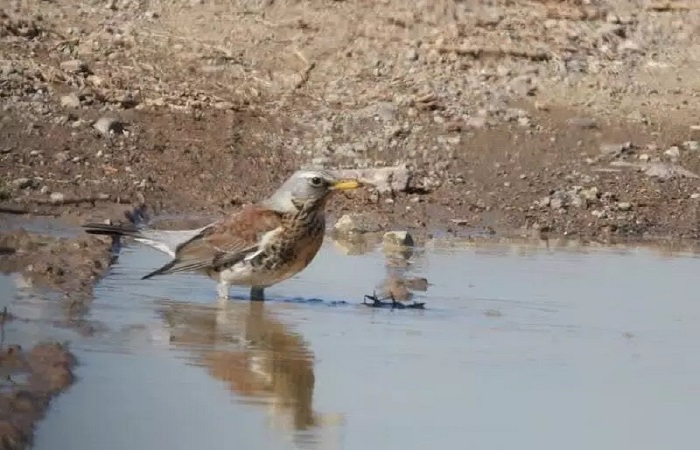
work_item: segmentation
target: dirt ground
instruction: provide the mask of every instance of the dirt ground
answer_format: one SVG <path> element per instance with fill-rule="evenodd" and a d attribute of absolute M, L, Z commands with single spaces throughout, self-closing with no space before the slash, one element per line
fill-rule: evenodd
<path fill-rule="evenodd" d="M 16 212 L 54 214 L 79 221 L 142 195 L 156 211 L 219 215 L 267 194 L 294 169 L 305 163 L 336 168 L 407 164 L 412 175 L 408 191 L 389 196 L 363 191 L 332 204 L 333 215 L 360 209 L 375 216 L 382 228 L 407 228 L 418 231 L 486 229 L 497 234 L 557 233 L 591 238 L 630 237 L 697 237 L 700 121 L 700 5 L 689 2 L 613 1 L 380 1 L 103 1 L 68 3 L 25 0 L 8 3 L 0 17 L 0 63 L 2 208 Z"/>
<path fill-rule="evenodd" d="M 145 201 L 152 213 L 208 217 L 230 212 L 271 192 L 285 177 L 302 165 L 350 169 L 405 165 L 411 177 L 406 187 L 389 193 L 366 189 L 339 198 L 329 206 L 333 217 L 360 211 L 381 230 L 409 230 L 417 236 L 482 232 L 495 236 L 564 235 L 605 242 L 628 239 L 695 239 L 700 237 L 700 6 L 692 1 L 613 0 L 364 1 L 184 0 L 96 0 L 84 2 L 9 0 L 0 6 L 0 212 L 28 217 L 49 216 L 71 224 L 122 216 L 136 202 Z M 80 326 L 94 282 L 110 264 L 109 243 L 93 237 L 50 239 L 15 230 L 0 236 L 2 270 L 20 270 L 65 294 L 66 323 Z"/>

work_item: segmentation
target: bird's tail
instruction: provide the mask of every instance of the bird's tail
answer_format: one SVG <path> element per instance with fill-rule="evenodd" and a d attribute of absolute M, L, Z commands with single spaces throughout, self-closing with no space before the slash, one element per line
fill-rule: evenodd
<path fill-rule="evenodd" d="M 173 257 L 174 257 L 179 247 L 196 236 L 209 226 L 196 229 L 184 230 L 160 230 L 137 226 L 133 224 L 115 225 L 111 225 L 96 223 L 90 223 L 82 226 L 88 234 L 107 235 L 115 237 L 120 236 L 126 236 L 134 238 L 138 242 L 143 243 Z"/>

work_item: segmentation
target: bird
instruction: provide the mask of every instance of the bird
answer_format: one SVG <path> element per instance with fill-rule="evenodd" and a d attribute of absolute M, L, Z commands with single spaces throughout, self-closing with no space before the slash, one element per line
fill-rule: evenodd
<path fill-rule="evenodd" d="M 86 223 L 81 226 L 87 234 L 131 237 L 170 256 L 171 260 L 159 268 L 143 276 L 142 280 L 159 276 L 184 272 L 199 273 L 217 281 L 217 298 L 221 301 L 229 300 L 229 289 L 232 285 L 250 287 L 250 300 L 264 300 L 264 289 L 281 282 L 303 271 L 315 257 L 323 243 L 325 232 L 325 208 L 329 200 L 335 192 L 357 189 L 364 184 L 359 180 L 339 178 L 325 170 L 301 169 L 295 172 L 270 196 L 262 200 L 248 205 L 221 219 L 199 228 L 182 230 L 160 230 L 132 224 L 114 225 L 99 223 Z"/>

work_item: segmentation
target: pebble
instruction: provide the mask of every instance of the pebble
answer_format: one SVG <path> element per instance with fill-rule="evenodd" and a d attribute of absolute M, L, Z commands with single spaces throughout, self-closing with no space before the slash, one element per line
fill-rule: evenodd
<path fill-rule="evenodd" d="M 676 164 L 652 163 L 647 163 L 642 169 L 647 176 L 663 179 L 684 178 L 689 178 L 698 179 L 700 176 Z"/>
<path fill-rule="evenodd" d="M 529 127 L 531 124 L 531 119 L 527 117 L 522 117 L 518 118 L 518 125 L 522 127 Z"/>
<path fill-rule="evenodd" d="M 502 21 L 505 16 L 503 14 L 493 11 L 483 11 L 477 18 L 476 25 L 480 27 L 494 27 L 498 25 Z"/>
<path fill-rule="evenodd" d="M 78 95 L 74 93 L 70 93 L 72 94 L 68 94 L 61 97 L 60 102 L 61 106 L 69 108 L 77 108 L 81 105 L 80 99 Z"/>
<path fill-rule="evenodd" d="M 453 135 L 446 138 L 446 142 L 451 145 L 457 145 L 461 143 L 461 136 L 457 134 L 458 135 Z"/>
<path fill-rule="evenodd" d="M 630 141 L 622 143 L 609 143 L 601 144 L 600 149 L 600 154 L 607 156 L 617 156 L 628 151 L 632 148 L 632 143 Z"/>
<path fill-rule="evenodd" d="M 465 126 L 471 128 L 484 128 L 487 124 L 487 118 L 483 116 L 472 116 L 474 117 L 469 117 L 465 122 Z"/>
<path fill-rule="evenodd" d="M 700 142 L 693 140 L 689 140 L 691 141 L 686 141 L 682 143 L 683 148 L 684 148 L 689 151 L 700 151 Z"/>
<path fill-rule="evenodd" d="M 59 163 L 62 163 L 67 161 L 71 159 L 69 152 L 67 151 L 63 151 L 59 152 L 54 155 L 54 159 Z"/>
<path fill-rule="evenodd" d="M 317 157 L 314 157 L 311 162 L 311 165 L 315 167 L 324 168 L 330 167 L 332 162 L 330 158 L 325 156 L 321 156 Z"/>
<path fill-rule="evenodd" d="M 560 197 L 554 197 L 556 198 L 551 198 L 549 204 L 552 209 L 560 209 L 564 207 L 565 205 L 564 199 Z"/>
<path fill-rule="evenodd" d="M 377 222 L 370 217 L 372 216 L 356 213 L 358 214 L 345 214 L 335 223 L 334 228 L 335 231 L 342 234 L 359 234 L 370 233 L 380 231 L 381 228 Z"/>
<path fill-rule="evenodd" d="M 582 74 L 588 72 L 588 64 L 586 60 L 580 59 L 572 59 L 565 62 L 565 68 L 568 73 L 577 74 Z"/>
<path fill-rule="evenodd" d="M 64 201 L 66 196 L 62 193 L 58 192 L 54 192 L 50 194 L 49 198 L 52 203 L 60 203 Z"/>
<path fill-rule="evenodd" d="M 77 59 L 65 61 L 60 64 L 61 69 L 68 72 L 75 73 L 83 73 L 88 72 L 88 65 L 84 61 Z"/>
<path fill-rule="evenodd" d="M 522 97 L 531 96 L 535 95 L 536 91 L 536 87 L 531 85 L 529 78 L 518 77 L 511 82 L 508 88 L 517 95 Z"/>
<path fill-rule="evenodd" d="M 584 129 L 597 129 L 599 126 L 596 120 L 592 118 L 586 117 L 576 117 L 568 119 L 566 123 L 570 126 L 579 128 Z"/>
<path fill-rule="evenodd" d="M 404 56 L 405 60 L 408 61 L 414 61 L 418 60 L 419 56 L 419 55 L 416 49 L 411 49 L 407 50 Z"/>
<path fill-rule="evenodd" d="M 580 190 L 580 193 L 581 197 L 582 197 L 589 201 L 593 201 L 597 199 L 600 195 L 599 189 L 596 187 L 590 187 L 592 188 Z"/>
<path fill-rule="evenodd" d="M 104 80 L 102 77 L 95 75 L 90 75 L 87 77 L 87 81 L 93 85 L 93 86 L 98 87 L 104 84 Z"/>
<path fill-rule="evenodd" d="M 34 182 L 31 178 L 21 177 L 23 178 L 19 178 L 12 181 L 11 186 L 17 189 L 26 189 L 34 186 Z"/>
<path fill-rule="evenodd" d="M 624 37 L 625 33 L 624 27 L 616 24 L 606 23 L 599 27 L 597 31 L 600 36 L 609 39 L 613 39 L 616 37 Z"/>
<path fill-rule="evenodd" d="M 406 164 L 394 166 L 355 170 L 357 169 L 339 170 L 333 171 L 335 175 L 341 178 L 356 178 L 371 186 L 381 194 L 405 191 L 408 187 L 408 183 L 412 175 Z"/>
<path fill-rule="evenodd" d="M 700 125 L 692 125 L 694 126 L 690 126 L 691 139 L 696 141 L 700 141 Z"/>
<path fill-rule="evenodd" d="M 618 202 L 617 204 L 617 208 L 621 211 L 628 211 L 632 209 L 632 204 L 629 202 Z"/>
<path fill-rule="evenodd" d="M 100 117 L 94 124 L 93 127 L 101 133 L 107 135 L 111 133 L 120 134 L 123 130 L 123 124 L 118 119 L 110 117 Z"/>
<path fill-rule="evenodd" d="M 412 246 L 414 245 L 414 240 L 410 233 L 406 231 L 391 231 L 387 232 L 383 235 L 382 242 L 383 246 L 399 247 Z"/>
<path fill-rule="evenodd" d="M 606 16 L 606 22 L 613 24 L 620 24 L 621 22 L 619 16 L 611 12 L 609 12 Z"/>
<path fill-rule="evenodd" d="M 640 44 L 635 41 L 631 40 L 626 40 L 624 41 L 618 45 L 618 51 L 625 52 L 640 52 L 641 48 Z"/>
<path fill-rule="evenodd" d="M 673 146 L 663 152 L 665 153 L 663 154 L 673 159 L 676 159 L 680 157 L 680 150 L 677 146 Z"/>
<path fill-rule="evenodd" d="M 388 102 L 382 102 L 377 105 L 377 116 L 383 121 L 388 122 L 395 121 L 397 112 L 397 107 L 394 103 Z"/>
<path fill-rule="evenodd" d="M 690 198 L 693 199 L 699 199 L 700 197 L 700 193 L 694 193 L 690 195 Z"/>

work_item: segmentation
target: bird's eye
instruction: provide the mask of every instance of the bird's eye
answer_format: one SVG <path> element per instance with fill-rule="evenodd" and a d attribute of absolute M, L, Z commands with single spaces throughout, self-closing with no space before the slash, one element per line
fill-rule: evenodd
<path fill-rule="evenodd" d="M 312 177 L 311 180 L 310 179 L 312 185 L 317 187 L 322 185 L 323 183 L 323 181 L 321 177 L 315 176 L 316 177 Z"/>

